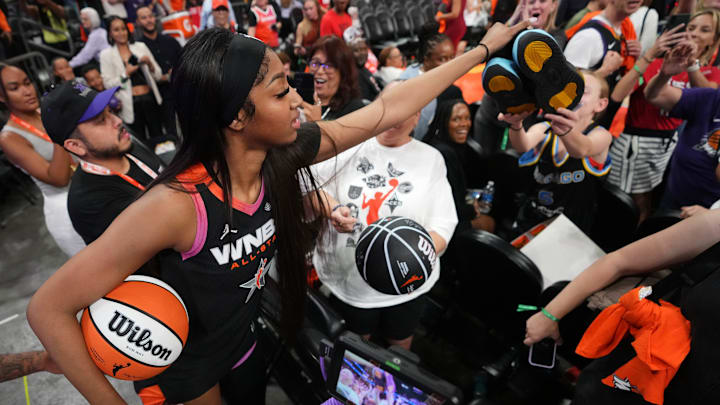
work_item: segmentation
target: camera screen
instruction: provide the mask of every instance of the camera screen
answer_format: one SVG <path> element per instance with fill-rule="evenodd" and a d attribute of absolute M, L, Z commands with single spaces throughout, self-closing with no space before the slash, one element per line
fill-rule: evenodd
<path fill-rule="evenodd" d="M 398 377 L 350 351 L 346 349 L 340 370 L 335 391 L 347 401 L 355 405 L 440 405 L 446 403 L 445 399 L 433 393 L 428 393 L 417 387 L 408 381 L 403 381 L 402 377 Z"/>

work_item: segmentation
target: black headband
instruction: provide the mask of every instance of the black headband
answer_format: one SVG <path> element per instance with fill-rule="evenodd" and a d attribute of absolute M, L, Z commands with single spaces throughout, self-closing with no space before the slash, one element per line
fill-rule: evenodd
<path fill-rule="evenodd" d="M 224 56 L 222 86 L 222 99 L 224 103 L 221 117 L 223 128 L 229 125 L 237 116 L 238 111 L 242 108 L 252 88 L 265 55 L 266 45 L 262 42 L 250 36 L 239 34 L 234 36 Z"/>

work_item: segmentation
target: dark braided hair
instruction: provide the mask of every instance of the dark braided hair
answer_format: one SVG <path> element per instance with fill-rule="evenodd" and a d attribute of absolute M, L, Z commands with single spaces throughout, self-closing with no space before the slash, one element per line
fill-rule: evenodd
<path fill-rule="evenodd" d="M 450 40 L 449 37 L 444 34 L 438 32 L 439 24 L 434 20 L 423 25 L 419 35 L 419 43 L 420 41 L 418 52 L 416 56 L 419 63 L 422 64 L 425 60 L 425 58 L 429 56 L 439 44 Z"/>

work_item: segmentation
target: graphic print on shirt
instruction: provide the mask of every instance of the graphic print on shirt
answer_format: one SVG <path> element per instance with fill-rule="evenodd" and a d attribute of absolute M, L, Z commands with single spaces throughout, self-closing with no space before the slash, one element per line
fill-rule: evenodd
<path fill-rule="evenodd" d="M 397 194 L 394 194 L 386 203 L 390 209 L 391 213 L 392 214 L 396 208 L 402 205 L 402 201 L 401 201 L 397 198 Z"/>
<path fill-rule="evenodd" d="M 271 210 L 271 204 L 268 202 L 266 202 L 264 208 L 264 209 L 266 212 L 270 212 Z"/>
<path fill-rule="evenodd" d="M 348 207 L 350 211 L 350 215 L 354 218 L 357 219 L 359 215 L 359 209 L 357 205 L 353 203 L 349 203 L 345 205 Z M 360 196 L 359 193 L 358 196 L 356 198 Z"/>
<path fill-rule="evenodd" d="M 363 157 L 362 157 L 358 166 L 357 167 L 357 171 L 361 172 L 364 174 L 366 174 L 373 169 L 374 169 L 374 165 L 371 164 L 367 158 Z"/>
<path fill-rule="evenodd" d="M 398 192 L 405 194 L 410 193 L 413 189 L 413 187 L 412 183 L 406 181 L 399 184 L 398 188 Z"/>
<path fill-rule="evenodd" d="M 243 284 L 239 285 L 240 288 L 246 288 L 250 290 L 246 299 L 245 304 L 249 301 L 255 291 L 255 290 L 264 288 L 265 282 L 264 278 L 269 266 L 266 266 L 268 259 L 263 257 L 260 262 L 257 270 L 254 277 Z"/>
<path fill-rule="evenodd" d="M 391 162 L 389 162 L 388 165 L 387 170 L 389 177 L 398 177 L 405 173 L 404 172 L 400 170 L 395 169 Z"/>
<path fill-rule="evenodd" d="M 361 179 L 367 184 L 368 188 L 372 188 L 372 189 L 386 186 L 386 179 L 383 175 L 375 174 L 368 177 Z"/>
<path fill-rule="evenodd" d="M 704 135 L 699 143 L 693 147 L 694 150 L 707 153 L 711 157 L 716 158 L 720 150 L 720 128 L 717 128 L 708 134 Z"/>
<path fill-rule="evenodd" d="M 274 220 L 272 218 L 256 229 L 254 233 L 249 233 L 232 242 L 227 243 L 208 249 L 219 265 L 225 265 L 233 261 L 230 271 L 240 267 L 244 267 L 256 260 L 258 255 L 265 252 L 276 240 Z M 237 233 L 237 231 L 231 229 L 226 223 L 220 238 L 222 241 L 227 234 Z"/>
<path fill-rule="evenodd" d="M 350 199 L 354 199 L 358 198 L 361 194 L 363 187 L 362 187 L 351 185 L 348 191 L 348 196 Z"/>
<path fill-rule="evenodd" d="M 368 200 L 364 192 L 363 196 L 362 209 L 369 208 L 368 213 L 366 219 L 366 224 L 371 224 L 375 222 L 379 219 L 379 210 L 384 202 L 395 190 L 398 186 L 399 183 L 398 180 L 393 178 L 389 180 L 389 184 L 393 187 L 384 196 L 382 192 L 375 192 L 373 198 L 369 199 Z"/>
<path fill-rule="evenodd" d="M 622 379 L 616 375 L 613 375 L 613 382 L 614 388 L 616 388 L 624 391 L 637 392 L 637 386 L 632 385 L 630 382 L 628 376 L 624 379 Z"/>

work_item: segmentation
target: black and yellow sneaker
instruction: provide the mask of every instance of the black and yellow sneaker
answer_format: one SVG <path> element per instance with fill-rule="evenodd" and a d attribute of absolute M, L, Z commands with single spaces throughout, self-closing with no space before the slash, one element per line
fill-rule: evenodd
<path fill-rule="evenodd" d="M 522 32 L 518 35 L 513 44 L 513 57 L 520 74 L 533 82 L 536 103 L 546 112 L 555 112 L 560 108 L 574 109 L 581 100 L 584 90 L 584 81 L 582 76 L 575 67 L 566 60 L 561 49 L 553 37 L 543 30 L 535 29 Z"/>
<path fill-rule="evenodd" d="M 513 113 L 515 114 L 527 111 L 532 111 L 536 109 L 535 100 L 526 89 L 514 63 L 507 59 L 495 57 L 488 62 L 483 72 L 483 88 L 488 95 L 497 102 L 501 112 Z"/>

